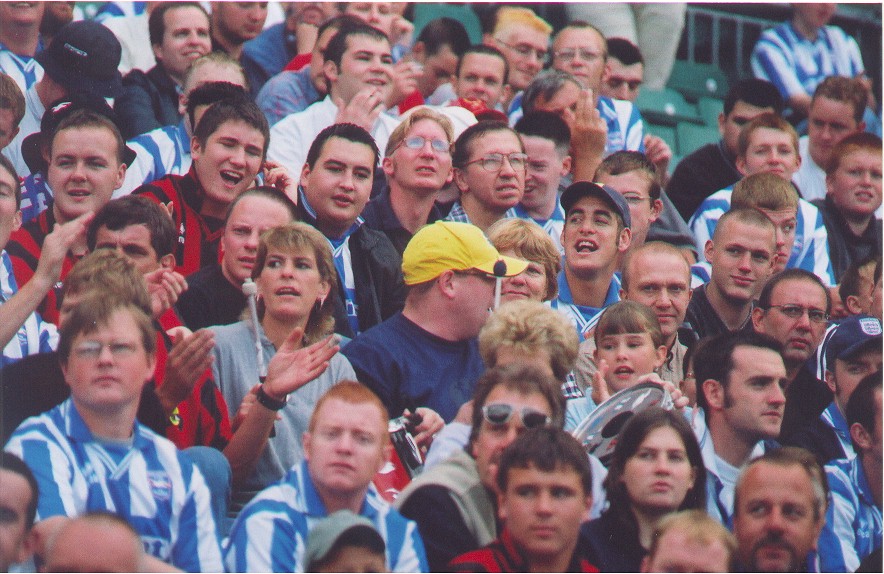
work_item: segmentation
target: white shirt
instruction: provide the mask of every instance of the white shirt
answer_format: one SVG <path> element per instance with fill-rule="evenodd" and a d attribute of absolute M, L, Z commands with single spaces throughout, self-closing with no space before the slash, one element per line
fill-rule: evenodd
<path fill-rule="evenodd" d="M 313 104 L 301 112 L 289 115 L 275 124 L 270 131 L 271 136 L 267 159 L 280 164 L 296 177 L 301 173 L 309 148 L 318 134 L 327 127 L 334 124 L 339 110 L 328 95 L 322 100 Z M 380 151 L 385 149 L 391 133 L 400 122 L 381 112 L 370 131 Z"/>
<path fill-rule="evenodd" d="M 793 175 L 792 180 L 800 191 L 802 198 L 808 201 L 824 198 L 827 192 L 825 171 L 815 163 L 809 152 L 809 136 L 804 135 L 799 141 L 799 152 L 801 159 L 801 165 L 798 171 Z"/>

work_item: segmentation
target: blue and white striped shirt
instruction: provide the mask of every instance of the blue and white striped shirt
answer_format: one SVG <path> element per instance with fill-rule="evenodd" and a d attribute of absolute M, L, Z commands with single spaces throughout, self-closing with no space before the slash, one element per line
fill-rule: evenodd
<path fill-rule="evenodd" d="M 830 462 L 825 468 L 830 490 L 829 497 L 829 506 L 826 513 L 826 522 L 819 539 L 819 552 L 822 572 L 853 572 L 857 570 L 862 559 L 881 546 L 884 529 L 882 525 L 882 512 L 875 504 L 872 492 L 859 456 L 851 460 L 841 459 Z"/>
<path fill-rule="evenodd" d="M 531 217 L 522 204 L 517 204 L 513 209 L 517 217 L 535 222 L 550 236 L 560 253 L 564 255 L 564 249 L 561 243 L 561 237 L 565 220 L 565 216 L 560 204 L 557 201 L 553 212 L 548 219 L 539 219 Z"/>
<path fill-rule="evenodd" d="M 818 208 L 805 200 L 799 198 L 799 207 L 796 217 L 795 241 L 786 267 L 804 269 L 817 275 L 826 286 L 836 285 L 829 254 L 828 235 L 821 215 Z M 688 224 L 694 235 L 699 258 L 704 259 L 703 251 L 706 243 L 712 237 L 719 218 L 730 209 L 733 186 L 715 192 L 703 201 L 691 218 Z"/>
<path fill-rule="evenodd" d="M 302 562 L 309 533 L 319 520 L 326 517 L 328 513 L 310 477 L 306 460 L 290 470 L 282 480 L 259 493 L 240 513 L 232 528 L 224 553 L 225 564 L 229 572 L 303 572 L 307 565 Z M 369 519 L 385 541 L 387 566 L 391 572 L 428 572 L 428 567 L 423 544 L 415 523 L 405 518 L 382 498 L 371 483 L 359 514 Z"/>
<path fill-rule="evenodd" d="M 619 293 L 621 285 L 620 273 L 614 273 L 604 300 L 604 305 L 600 308 L 591 307 L 575 304 L 564 270 L 559 273 L 558 281 L 559 289 L 558 297 L 550 302 L 550 306 L 563 315 L 575 326 L 580 342 L 584 341 L 587 334 L 594 328 L 601 314 L 607 306 L 620 301 Z"/>
<path fill-rule="evenodd" d="M 34 57 L 15 54 L 11 51 L 0 41 L 0 72 L 10 76 L 16 83 L 23 94 L 28 90 L 42 78 L 44 72 L 42 67 Z M 40 52 L 43 47 L 41 38 L 37 51 Z"/>
<path fill-rule="evenodd" d="M 72 517 L 94 510 L 107 511 L 124 517 L 140 535 L 147 553 L 187 572 L 220 572 L 223 568 L 218 534 L 212 515 L 209 492 L 202 476 L 187 455 L 177 449 L 173 443 L 134 422 L 132 445 L 102 442 L 94 437 L 79 414 L 72 400 L 68 400 L 42 415 L 28 419 L 20 425 L 4 448 L 23 459 L 32 470 L 39 484 L 38 521 L 57 515 Z"/>
<path fill-rule="evenodd" d="M 114 192 L 114 198 L 129 194 L 142 185 L 150 183 L 167 175 L 184 175 L 189 171 L 192 163 L 189 138 L 183 120 L 176 126 L 165 126 L 140 135 L 128 141 L 127 145 L 137 154 L 132 165 L 128 166 L 126 176 L 122 187 Z"/>
<path fill-rule="evenodd" d="M 786 100 L 797 95 L 811 96 L 823 79 L 829 76 L 840 76 L 853 77 L 866 70 L 856 41 L 836 26 L 824 26 L 819 29 L 815 41 L 807 40 L 796 30 L 790 21 L 762 33 L 753 51 L 751 61 L 754 77 L 772 82 Z"/>
<path fill-rule="evenodd" d="M 629 101 L 612 99 L 604 96 L 599 96 L 597 100 L 597 109 L 602 119 L 606 121 L 608 129 L 605 157 L 617 151 L 627 150 L 645 152 L 643 121 L 638 109 Z"/>
<path fill-rule="evenodd" d="M 41 172 L 35 172 L 22 179 L 20 188 L 22 196 L 21 203 L 22 221 L 25 223 L 37 218 L 42 212 L 46 210 L 51 203 L 53 197 L 53 193 L 44 176 Z"/>
<path fill-rule="evenodd" d="M 0 367 L 33 354 L 51 352 L 57 347 L 59 336 L 56 326 L 51 323 L 43 321 L 37 312 L 33 312 L 28 317 L 25 322 L 19 329 L 15 337 L 7 343 L 0 356 Z M 9 255 L 4 249 L 0 254 L 0 305 L 5 304 L 18 290 Z"/>

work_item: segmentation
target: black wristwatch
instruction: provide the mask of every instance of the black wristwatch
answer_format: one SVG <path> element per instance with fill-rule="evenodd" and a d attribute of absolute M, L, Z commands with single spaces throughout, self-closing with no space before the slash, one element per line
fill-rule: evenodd
<path fill-rule="evenodd" d="M 266 393 L 262 386 L 259 386 L 256 395 L 257 402 L 270 410 L 277 411 L 281 410 L 288 404 L 286 400 L 278 400 L 271 397 Z"/>

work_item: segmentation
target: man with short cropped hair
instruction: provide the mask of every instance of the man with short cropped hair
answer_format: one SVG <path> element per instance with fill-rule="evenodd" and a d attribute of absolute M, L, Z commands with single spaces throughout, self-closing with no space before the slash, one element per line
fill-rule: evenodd
<path fill-rule="evenodd" d="M 552 27 L 529 8 L 505 6 L 497 11 L 495 24 L 492 34 L 494 45 L 506 56 L 509 67 L 508 83 L 513 102 L 508 102 L 510 111 L 521 106 L 520 92 L 524 90 L 542 69 L 548 52 Z"/>
<path fill-rule="evenodd" d="M 211 51 L 211 40 L 209 34 L 209 17 L 199 3 L 191 2 L 158 4 L 151 10 L 148 22 L 151 46 L 158 65 L 145 72 L 134 68 L 123 80 L 123 93 L 115 101 L 115 110 L 121 119 L 121 130 L 124 138 L 128 139 L 164 126 L 177 124 L 181 118 L 178 102 L 188 69 L 195 60 Z"/>
<path fill-rule="evenodd" d="M 462 100 L 476 99 L 482 102 L 488 110 L 498 110 L 503 102 L 508 101 L 508 85 L 509 63 L 503 53 L 495 47 L 479 44 L 471 47 L 463 55 L 458 63 L 455 74 L 452 80 L 452 86 L 457 97 Z"/>
<path fill-rule="evenodd" d="M 290 572 L 305 570 L 304 553 L 308 535 L 318 520 L 334 512 L 345 509 L 369 519 L 386 541 L 386 565 L 390 572 L 427 572 L 427 561 L 422 541 L 415 524 L 401 515 L 382 499 L 371 480 L 387 462 L 390 452 L 387 411 L 373 392 L 355 381 L 341 381 L 324 394 L 317 403 L 303 439 L 305 460 L 291 469 L 280 481 L 259 493 L 240 513 L 232 528 L 224 553 L 225 564 L 230 571 L 253 572 L 285 571 Z"/>
<path fill-rule="evenodd" d="M 356 24 L 343 27 L 332 38 L 326 48 L 323 72 L 328 82 L 328 95 L 322 100 L 313 104 L 301 112 L 289 115 L 275 124 L 271 131 L 271 145 L 268 151 L 268 159 L 281 165 L 293 173 L 300 173 L 304 165 L 307 152 L 311 144 L 322 130 L 336 123 L 353 123 L 369 131 L 380 149 L 385 148 L 390 135 L 399 122 L 384 112 L 387 98 L 393 89 L 393 64 L 390 41 L 384 33 L 366 24 Z"/>
<path fill-rule="evenodd" d="M 405 301 L 405 287 L 402 280 L 401 259 L 386 235 L 365 225 L 360 215 L 368 201 L 378 158 L 378 150 L 370 134 L 360 126 L 344 123 L 332 125 L 322 130 L 310 146 L 301 174 L 298 207 L 299 219 L 318 229 L 331 244 L 338 277 L 339 291 L 333 294 L 335 321 L 335 331 L 351 338 L 400 312 Z"/>
<path fill-rule="evenodd" d="M 513 442 L 502 454 L 497 475 L 498 515 L 504 525 L 498 537 L 483 548 L 456 557 L 449 565 L 453 572 L 497 571 L 508 572 L 550 571 L 593 572 L 598 570 L 584 555 L 583 549 L 578 544 L 580 527 L 592 503 L 592 480 L 589 462 L 580 444 L 568 433 L 560 429 L 543 427 L 527 431 Z"/>
<path fill-rule="evenodd" d="M 824 472 L 809 452 L 793 447 L 786 447 L 769 451 L 755 458 L 740 472 L 734 495 L 733 531 L 737 542 L 737 571 L 768 572 L 798 572 L 815 571 L 815 566 L 809 562 L 818 545 L 817 540 L 824 525 L 828 492 Z"/>
<path fill-rule="evenodd" d="M 638 47 L 625 38 L 616 37 L 607 39 L 609 71 L 600 87 L 601 94 L 610 98 L 635 102 L 638 95 L 639 89 L 643 82 L 644 70 L 644 60 Z"/>
<path fill-rule="evenodd" d="M 736 541 L 731 533 L 721 524 L 713 519 L 703 510 L 687 510 L 670 514 L 661 519 L 655 530 L 651 547 L 642 562 L 642 572 L 728 572 L 733 571 Z"/>
<path fill-rule="evenodd" d="M 519 119 L 514 128 L 521 138 L 528 156 L 524 194 L 521 201 L 515 208 L 516 215 L 524 219 L 530 219 L 542 227 L 553 240 L 557 247 L 562 251 L 561 236 L 564 223 L 564 214 L 558 200 L 558 193 L 562 179 L 570 173 L 572 159 L 569 154 L 570 138 L 570 131 L 566 122 L 558 115 L 547 112 L 530 112 Z"/>
<path fill-rule="evenodd" d="M 212 51 L 224 51 L 235 60 L 241 61 L 245 42 L 255 38 L 261 33 L 267 16 L 267 2 L 212 2 L 211 7 L 211 13 Z"/>

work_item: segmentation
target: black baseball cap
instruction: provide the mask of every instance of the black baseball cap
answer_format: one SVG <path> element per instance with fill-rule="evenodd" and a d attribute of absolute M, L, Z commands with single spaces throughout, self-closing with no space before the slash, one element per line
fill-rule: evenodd
<path fill-rule="evenodd" d="M 37 55 L 36 59 L 50 78 L 65 88 L 69 94 L 95 94 L 109 98 L 117 97 L 122 91 L 122 78 L 118 68 L 121 58 L 121 45 L 112 32 L 101 24 L 88 20 L 68 23 L 59 30 L 49 46 Z"/>

